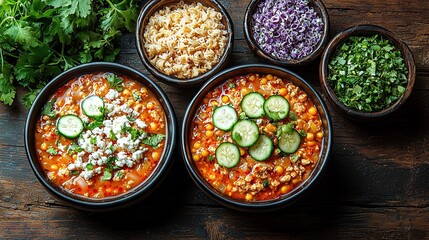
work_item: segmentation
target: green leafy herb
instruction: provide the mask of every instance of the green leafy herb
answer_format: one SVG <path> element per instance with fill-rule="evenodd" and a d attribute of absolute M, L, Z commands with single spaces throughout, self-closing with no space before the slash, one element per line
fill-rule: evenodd
<path fill-rule="evenodd" d="M 57 155 L 58 151 L 57 153 L 57 150 L 51 147 L 47 149 L 46 152 L 47 152 L 51 155 Z"/>
<path fill-rule="evenodd" d="M 93 170 L 93 164 L 92 163 L 88 163 L 86 166 L 86 168 L 88 171 Z"/>
<path fill-rule="evenodd" d="M 102 121 L 95 121 L 89 124 L 87 124 L 85 123 L 84 125 L 86 129 L 91 130 L 96 129 L 94 128 L 100 127 L 104 124 L 103 123 Z"/>
<path fill-rule="evenodd" d="M 223 137 L 219 136 L 218 138 L 217 136 L 217 141 L 223 141 Z"/>
<path fill-rule="evenodd" d="M 70 177 L 71 176 L 79 174 L 79 170 L 72 170 L 70 171 L 69 172 Z"/>
<path fill-rule="evenodd" d="M 236 86 L 236 84 L 234 83 L 230 83 L 228 84 L 229 88 L 235 88 Z"/>
<path fill-rule="evenodd" d="M 74 142 L 72 142 L 72 143 L 69 147 L 67 152 L 68 152 L 69 155 L 72 155 L 79 152 L 82 152 L 83 150 L 79 145 Z"/>
<path fill-rule="evenodd" d="M 269 180 L 267 179 L 266 178 L 263 182 L 263 187 L 265 188 L 269 186 Z"/>
<path fill-rule="evenodd" d="M 328 66 L 329 72 L 329 83 L 339 100 L 345 105 L 353 109 L 368 112 L 378 111 L 384 109 L 392 104 L 404 94 L 407 83 L 407 79 L 408 71 L 405 65 L 400 51 L 396 49 L 389 40 L 377 35 L 368 37 L 358 36 L 353 36 L 349 38 L 341 45 L 337 49 L 333 55 Z"/>
<path fill-rule="evenodd" d="M 235 132 L 233 138 L 234 139 L 241 140 L 242 138 L 241 134 L 237 132 Z"/>
<path fill-rule="evenodd" d="M 119 77 L 112 73 L 108 73 L 107 75 L 106 73 L 106 78 L 111 88 L 113 88 L 117 90 L 118 91 L 122 91 L 123 89 L 122 82 L 123 84 L 123 78 Z"/>
<path fill-rule="evenodd" d="M 146 137 L 148 138 L 143 139 L 143 143 L 152 147 L 157 148 L 160 143 L 165 137 L 165 135 L 163 134 L 153 134 L 153 135 Z"/>
<path fill-rule="evenodd" d="M 135 101 L 142 101 L 142 99 L 140 95 L 136 92 L 133 92 L 132 95 Z"/>
<path fill-rule="evenodd" d="M 133 122 L 137 119 L 129 116 L 126 116 L 127 120 Z"/>
<path fill-rule="evenodd" d="M 239 115 L 239 118 L 242 120 L 249 119 L 246 114 L 245 112 L 241 112 Z"/>
<path fill-rule="evenodd" d="M 214 156 L 210 155 L 209 157 L 208 155 L 208 160 L 211 161 L 215 160 L 214 159 Z"/>
<path fill-rule="evenodd" d="M 56 117 L 57 115 L 57 114 L 54 109 L 54 105 L 56 100 L 57 99 L 53 98 L 48 102 L 46 103 L 43 109 L 41 114 L 44 115 L 46 115 L 51 118 L 51 119 Z M 1 78 L 0 81 L 1 83 Z"/>
<path fill-rule="evenodd" d="M 301 130 L 297 132 L 303 137 L 306 137 L 307 135 L 306 131 L 305 130 Z"/>
<path fill-rule="evenodd" d="M 109 169 L 107 167 L 106 169 L 105 167 L 103 176 L 101 180 L 103 181 L 107 181 L 111 179 L 112 177 L 112 175 Z"/>
<path fill-rule="evenodd" d="M 0 1 L 0 101 L 11 106 L 16 96 L 16 89 L 18 85 L 24 87 L 30 91 L 22 97 L 24 105 L 30 107 L 36 96 L 48 81 L 63 71 L 79 64 L 98 60 L 105 61 L 114 61 L 120 50 L 116 46 L 118 37 L 122 35 L 124 29 L 134 33 L 138 11 L 136 1 L 130 0 L 108 0 L 104 1 L 86 0 L 75 1 L 57 0 L 36 1 L 20 0 Z"/>
<path fill-rule="evenodd" d="M 299 156 L 298 155 L 292 154 L 290 157 L 293 162 L 297 162 L 299 160 Z"/>
<path fill-rule="evenodd" d="M 94 144 L 93 145 L 97 143 L 97 141 L 96 137 L 90 137 L 90 144 Z"/>
<path fill-rule="evenodd" d="M 117 138 L 112 130 L 111 130 L 109 134 L 109 138 L 113 140 L 117 140 Z"/>
<path fill-rule="evenodd" d="M 113 157 L 113 156 L 108 158 L 107 159 L 104 163 L 106 166 L 107 164 L 108 169 L 112 170 L 113 169 L 117 166 L 114 164 L 117 159 L 117 157 Z"/>
<path fill-rule="evenodd" d="M 124 177 L 123 170 L 119 171 L 118 170 L 115 174 L 115 178 L 122 179 Z"/>
<path fill-rule="evenodd" d="M 289 113 L 289 117 L 292 121 L 296 121 L 298 118 L 295 112 L 290 111 Z"/>
<path fill-rule="evenodd" d="M 137 139 L 138 138 L 140 134 L 138 130 L 134 128 L 129 128 L 128 132 L 130 133 L 131 137 L 131 138 L 133 141 Z"/>
<path fill-rule="evenodd" d="M 290 133 L 292 132 L 294 123 L 293 122 L 289 122 L 291 123 L 284 124 L 278 127 L 277 132 L 277 137 L 280 138 L 280 136 L 284 133 Z"/>

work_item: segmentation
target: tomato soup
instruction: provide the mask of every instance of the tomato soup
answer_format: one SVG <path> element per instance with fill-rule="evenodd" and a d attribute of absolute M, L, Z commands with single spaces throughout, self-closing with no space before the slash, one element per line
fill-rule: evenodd
<path fill-rule="evenodd" d="M 125 76 L 116 75 L 112 73 L 98 73 L 85 75 L 71 80 L 55 92 L 49 99 L 42 112 L 35 129 L 35 142 L 39 160 L 50 180 L 55 184 L 72 193 L 90 198 L 101 198 L 118 195 L 126 192 L 143 182 L 149 177 L 156 167 L 162 155 L 165 143 L 166 131 L 166 118 L 162 107 L 156 97 L 142 84 Z"/>
<path fill-rule="evenodd" d="M 272 75 L 249 74 L 233 78 L 218 86 L 206 94 L 195 114 L 190 130 L 190 149 L 192 153 L 192 159 L 204 179 L 214 188 L 222 194 L 238 200 L 249 201 L 262 201 L 275 199 L 293 190 L 309 177 L 319 160 L 323 137 L 323 126 L 318 110 L 306 92 L 287 79 L 282 79 Z"/>

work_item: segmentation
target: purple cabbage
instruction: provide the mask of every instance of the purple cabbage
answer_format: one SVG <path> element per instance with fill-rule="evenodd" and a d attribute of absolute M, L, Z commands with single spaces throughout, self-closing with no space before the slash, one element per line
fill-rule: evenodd
<path fill-rule="evenodd" d="M 315 10 L 309 6 L 308 0 L 264 0 L 259 3 L 253 16 L 252 20 L 254 33 L 253 37 L 264 52 L 280 60 L 299 60 L 311 54 L 319 42 L 323 33 L 324 28 L 324 24 L 321 18 Z"/>

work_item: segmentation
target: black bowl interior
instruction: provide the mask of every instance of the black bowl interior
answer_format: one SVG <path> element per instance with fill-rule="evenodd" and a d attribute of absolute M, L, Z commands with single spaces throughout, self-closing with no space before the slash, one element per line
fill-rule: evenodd
<path fill-rule="evenodd" d="M 351 117 L 357 120 L 365 120 L 375 118 L 382 118 L 397 110 L 405 101 L 410 96 L 415 80 L 416 68 L 412 53 L 408 46 L 401 40 L 388 30 L 382 27 L 374 25 L 358 25 L 353 27 L 349 28 L 335 36 L 329 43 L 322 55 L 319 72 L 321 84 L 323 89 L 327 95 L 329 100 L 342 112 Z M 339 46 L 351 36 L 371 36 L 379 34 L 390 41 L 397 49 L 401 51 L 401 54 L 404 60 L 404 63 L 408 70 L 408 75 L 407 77 L 408 81 L 405 93 L 394 103 L 385 109 L 374 112 L 366 112 L 352 109 L 346 106 L 339 100 L 329 84 L 329 76 L 328 65 L 331 59 L 331 57 L 335 52 L 337 47 Z"/>
<path fill-rule="evenodd" d="M 330 151 L 332 139 L 332 128 L 330 118 L 325 105 L 318 94 L 307 82 L 297 75 L 288 70 L 279 67 L 261 64 L 251 64 L 242 66 L 235 67 L 225 70 L 211 78 L 202 88 L 191 102 L 186 112 L 182 128 L 181 144 L 182 152 L 188 172 L 199 187 L 206 193 L 216 201 L 223 205 L 237 210 L 248 211 L 265 211 L 274 210 L 285 206 L 291 203 L 305 191 L 318 177 L 326 165 Z M 308 94 L 317 108 L 321 116 L 322 122 L 324 129 L 324 136 L 320 159 L 310 176 L 299 186 L 290 192 L 277 199 L 267 201 L 247 202 L 240 201 L 224 196 L 205 181 L 203 177 L 200 173 L 192 159 L 191 149 L 188 137 L 191 132 L 191 125 L 196 111 L 207 93 L 219 85 L 231 78 L 238 76 L 249 74 L 251 73 L 271 74 L 292 82 L 298 86 Z"/>
<path fill-rule="evenodd" d="M 254 34 L 253 20 L 253 15 L 257 8 L 261 0 L 252 0 L 249 4 L 246 10 L 243 24 L 245 37 L 247 43 L 253 52 L 262 59 L 274 64 L 281 66 L 291 67 L 298 66 L 302 66 L 308 64 L 314 60 L 323 52 L 324 48 L 328 41 L 329 25 L 329 17 L 328 13 L 324 4 L 321 0 L 310 0 L 309 5 L 316 10 L 318 14 L 321 18 L 324 23 L 324 28 L 323 33 L 319 42 L 312 53 L 302 59 L 285 61 L 274 57 L 264 52 L 256 41 L 253 36 Z"/>
<path fill-rule="evenodd" d="M 232 53 L 234 36 L 234 32 L 233 21 L 224 7 L 216 0 L 205 0 L 201 1 L 189 0 L 183 0 L 184 3 L 189 4 L 196 2 L 199 2 L 205 6 L 211 7 L 220 12 L 223 16 L 222 21 L 228 32 L 228 39 L 225 51 L 219 62 L 215 65 L 209 71 L 194 78 L 186 79 L 181 79 L 174 76 L 171 76 L 164 73 L 155 68 L 150 62 L 147 56 L 148 56 L 143 43 L 143 36 L 145 28 L 151 16 L 161 9 L 168 5 L 181 2 L 181 0 L 151 0 L 143 7 L 137 20 L 136 37 L 136 44 L 140 58 L 146 68 L 157 78 L 170 85 L 181 87 L 193 86 L 200 85 L 211 77 L 211 76 L 225 67 Z"/>
<path fill-rule="evenodd" d="M 99 211 L 116 209 L 135 202 L 147 196 L 152 192 L 165 176 L 171 164 L 171 160 L 176 140 L 177 123 L 174 111 L 167 97 L 159 87 L 154 82 L 144 75 L 134 69 L 115 63 L 99 63 L 95 62 L 78 66 L 67 71 L 54 78 L 38 95 L 30 110 L 27 118 L 24 136 L 27 156 L 31 166 L 35 174 L 44 187 L 53 195 L 61 200 L 74 207 L 84 210 Z M 52 183 L 48 178 L 38 159 L 36 150 L 34 129 L 36 129 L 36 124 L 41 112 L 49 97 L 60 87 L 74 78 L 85 74 L 99 72 L 108 72 L 125 75 L 135 80 L 140 82 L 150 90 L 157 98 L 164 109 L 167 125 L 167 134 L 165 148 L 158 164 L 151 176 L 139 185 L 132 189 L 128 192 L 114 197 L 108 197 L 100 199 L 92 199 L 70 193 Z"/>

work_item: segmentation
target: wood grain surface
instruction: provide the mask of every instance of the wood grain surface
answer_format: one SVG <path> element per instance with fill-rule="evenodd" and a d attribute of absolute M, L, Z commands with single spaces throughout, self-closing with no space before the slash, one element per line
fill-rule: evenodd
<path fill-rule="evenodd" d="M 229 210 L 219 205 L 203 194 L 192 181 L 186 171 L 179 150 L 172 170 L 166 180 L 154 194 L 136 206 L 117 212 L 106 214 L 97 214 L 77 211 L 66 206 L 49 195 L 38 181 L 30 168 L 24 150 L 23 135 L 25 122 L 28 110 L 18 101 L 9 107 L 0 104 L 0 239 L 107 239 L 114 238 L 123 239 L 164 238 L 247 239 L 418 239 L 429 238 L 429 13 L 429 1 L 403 0 L 324 0 L 330 16 L 331 36 L 352 25 L 366 23 L 377 24 L 394 32 L 409 45 L 414 55 L 417 67 L 416 85 L 410 98 L 402 109 L 387 119 L 372 123 L 355 122 L 339 114 L 328 103 L 334 127 L 334 142 L 327 170 L 318 183 L 309 190 L 307 194 L 295 204 L 283 210 L 272 213 L 258 214 L 248 214 Z M 229 66 L 260 62 L 250 51 L 244 40 L 242 26 L 243 17 L 248 1 L 221 0 L 222 4 L 227 8 L 235 24 L 235 43 L 233 56 Z M 135 46 L 134 36 L 126 33 L 120 41 L 122 51 L 117 62 L 133 67 L 150 76 L 140 61 Z M 161 84 L 172 102 L 181 125 L 186 107 L 198 89 L 180 89 Z M 319 59 L 314 64 L 298 69 L 291 69 L 305 78 L 322 94 L 317 76 Z M 20 90 L 18 99 L 25 93 Z"/>

